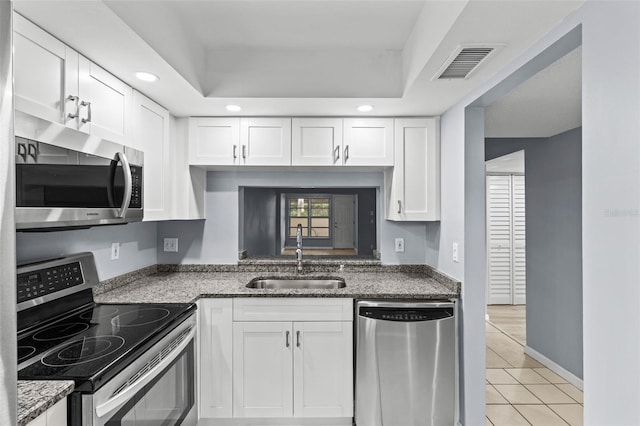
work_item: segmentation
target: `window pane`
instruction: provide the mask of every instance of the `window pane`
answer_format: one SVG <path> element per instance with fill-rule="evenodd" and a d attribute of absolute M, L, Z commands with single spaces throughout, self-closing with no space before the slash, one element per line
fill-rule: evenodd
<path fill-rule="evenodd" d="M 292 217 L 307 217 L 309 210 L 309 200 L 302 198 L 289 199 L 289 215 Z"/>
<path fill-rule="evenodd" d="M 318 198 L 316 199 L 311 199 L 311 205 L 312 215 L 315 217 L 329 217 L 330 200 L 327 198 Z"/>
<path fill-rule="evenodd" d="M 327 218 L 313 218 L 311 222 L 313 228 L 314 227 L 321 227 L 328 228 L 329 226 L 329 219 Z"/>
<path fill-rule="evenodd" d="M 297 228 L 298 224 L 302 225 L 304 232 L 304 229 L 308 227 L 308 219 L 306 218 L 292 218 L 294 217 L 290 218 L 290 227 L 293 228 Z"/>
<path fill-rule="evenodd" d="M 293 228 L 293 226 L 290 230 L 289 236 L 295 238 L 297 235 L 297 227 Z M 302 230 L 302 235 L 303 237 L 307 237 L 308 235 L 308 228 L 303 227 Z"/>
<path fill-rule="evenodd" d="M 312 228 L 312 236 L 315 237 L 329 237 L 329 228 Z"/>

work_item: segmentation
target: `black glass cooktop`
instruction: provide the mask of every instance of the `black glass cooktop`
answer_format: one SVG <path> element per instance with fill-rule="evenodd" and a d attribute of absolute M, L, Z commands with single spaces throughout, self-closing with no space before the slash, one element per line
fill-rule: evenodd
<path fill-rule="evenodd" d="M 143 351 L 167 334 L 187 317 L 196 307 L 192 304 L 97 304 L 58 321 L 44 325 L 18 340 L 18 378 L 24 380 L 74 380 L 77 386 L 92 391 L 125 367 Z"/>

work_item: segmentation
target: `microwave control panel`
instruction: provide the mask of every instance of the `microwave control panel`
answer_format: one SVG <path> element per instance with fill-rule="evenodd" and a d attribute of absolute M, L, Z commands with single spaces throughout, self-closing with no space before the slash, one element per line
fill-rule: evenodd
<path fill-rule="evenodd" d="M 142 208 L 142 192 L 143 178 L 142 174 L 143 172 L 141 167 L 135 166 L 130 166 L 131 171 L 132 183 L 132 193 L 129 208 Z"/>

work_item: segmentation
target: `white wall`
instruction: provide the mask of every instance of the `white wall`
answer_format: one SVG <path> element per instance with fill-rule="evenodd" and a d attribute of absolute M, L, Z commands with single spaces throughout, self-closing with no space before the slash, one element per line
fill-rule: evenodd
<path fill-rule="evenodd" d="M 48 232 L 17 232 L 16 237 L 17 257 L 18 263 L 22 263 L 58 257 L 64 255 L 87 251 L 93 252 L 96 263 L 99 279 L 104 280 L 143 268 L 157 263 L 157 222 L 142 222 L 123 225 L 103 226 L 86 229 Z M 120 255 L 118 260 L 111 260 L 111 244 L 115 242 L 120 242 Z"/>
<path fill-rule="evenodd" d="M 12 43 L 12 2 L 0 1 L 0 189 L 0 336 L 0 425 L 16 425 L 16 383 L 17 371 L 16 326 L 15 303 L 16 299 L 15 248 L 15 222 L 14 218 L 15 196 L 15 177 L 13 127 L 13 74 L 11 49 Z"/>
<path fill-rule="evenodd" d="M 495 76 L 489 82 L 443 115 L 441 128 L 442 162 L 449 167 L 442 168 L 442 200 L 441 247 L 438 268 L 463 281 L 463 334 L 467 339 L 484 319 L 484 287 L 483 268 L 466 266 L 474 255 L 484 262 L 485 250 L 473 251 L 469 244 L 470 223 L 459 216 L 484 206 L 467 207 L 466 203 L 477 203 L 476 188 L 461 184 L 461 170 L 452 165 L 463 164 L 468 157 L 464 140 L 474 141 L 473 135 L 463 134 L 466 124 L 464 108 L 472 104 L 483 105 L 514 87 L 544 65 L 549 56 L 564 47 L 555 43 L 572 30 L 582 24 L 583 55 L 583 259 L 584 365 L 585 425 L 636 425 L 640 422 L 640 301 L 640 156 L 640 2 L 588 0 L 583 7 L 567 18 L 519 58 Z M 479 396 L 484 393 L 484 380 L 479 372 L 484 369 L 484 337 L 464 340 L 462 351 L 465 372 L 463 409 L 466 425 L 484 424 L 484 407 Z M 459 265 L 449 260 L 451 241 L 464 239 L 466 245 Z M 474 171 L 477 165 L 466 163 L 464 174 Z M 468 299 L 469 292 L 477 293 L 478 298 Z"/>
<path fill-rule="evenodd" d="M 207 172 L 206 212 L 206 220 L 193 222 L 175 222 L 159 223 L 158 240 L 168 237 L 176 237 L 180 239 L 178 253 L 158 252 L 158 262 L 172 264 L 182 263 L 191 264 L 237 264 L 239 233 L 239 203 L 238 188 L 242 186 L 253 187 L 313 187 L 332 188 L 359 187 L 378 188 L 383 191 L 383 172 L 339 172 L 332 169 L 331 173 L 324 172 L 262 171 L 243 171 Z M 384 221 L 384 194 L 380 193 L 378 200 L 378 249 L 381 253 L 382 264 L 424 264 L 427 257 L 426 236 L 426 226 L 424 222 L 411 223 Z M 405 253 L 394 252 L 394 238 L 405 238 Z"/>

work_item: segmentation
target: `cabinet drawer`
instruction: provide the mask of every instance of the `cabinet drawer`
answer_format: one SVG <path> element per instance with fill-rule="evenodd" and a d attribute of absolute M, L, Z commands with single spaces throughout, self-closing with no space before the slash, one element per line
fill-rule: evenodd
<path fill-rule="evenodd" d="M 353 321 L 353 300 L 345 298 L 237 298 L 233 300 L 233 321 Z"/>

